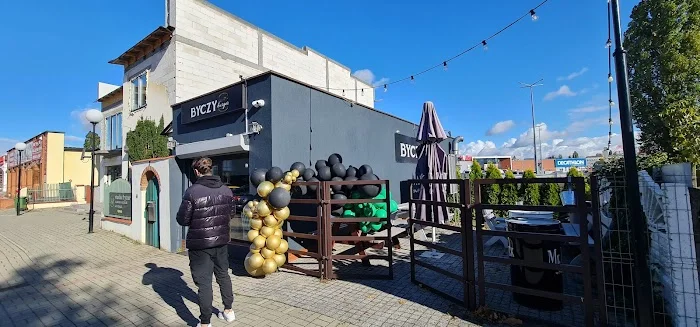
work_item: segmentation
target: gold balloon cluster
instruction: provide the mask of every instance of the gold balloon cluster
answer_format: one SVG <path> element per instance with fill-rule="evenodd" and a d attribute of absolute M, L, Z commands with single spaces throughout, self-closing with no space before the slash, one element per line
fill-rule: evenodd
<path fill-rule="evenodd" d="M 244 266 L 247 272 L 252 276 L 256 277 L 266 275 L 274 272 L 286 262 L 285 254 L 288 249 L 288 242 L 282 238 L 282 226 L 285 220 L 289 217 L 290 213 L 288 206 L 274 208 L 267 200 L 268 195 L 276 188 L 281 188 L 289 192 L 292 184 L 299 177 L 300 172 L 295 169 L 286 173 L 282 179 L 275 184 L 268 181 L 261 182 L 257 188 L 257 194 L 263 199 L 259 201 L 255 200 L 248 202 L 242 213 L 249 219 L 251 228 L 247 234 L 248 240 L 252 242 L 250 250 L 245 259 Z"/>

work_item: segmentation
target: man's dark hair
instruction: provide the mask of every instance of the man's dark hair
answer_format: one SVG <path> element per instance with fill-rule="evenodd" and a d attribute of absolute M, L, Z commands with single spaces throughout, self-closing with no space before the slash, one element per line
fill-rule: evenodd
<path fill-rule="evenodd" d="M 197 171 L 198 172 L 203 175 L 211 175 L 212 171 L 212 161 L 210 158 L 206 157 L 201 157 L 201 158 L 194 160 L 192 164 L 192 169 Z"/>

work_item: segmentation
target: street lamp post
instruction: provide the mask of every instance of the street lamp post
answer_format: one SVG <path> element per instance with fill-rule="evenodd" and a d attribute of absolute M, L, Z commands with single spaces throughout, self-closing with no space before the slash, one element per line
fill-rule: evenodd
<path fill-rule="evenodd" d="M 636 144 L 633 128 L 633 122 L 630 110 L 630 99 L 626 55 L 623 44 L 618 0 L 611 0 L 611 6 L 615 47 L 614 55 L 620 118 L 625 172 L 625 192 L 627 204 L 631 221 L 630 225 L 633 239 L 634 271 L 635 314 L 638 325 L 644 327 L 653 325 L 652 280 L 648 260 L 648 249 L 647 223 L 642 211 L 639 187 L 636 154 Z"/>
<path fill-rule="evenodd" d="M 538 164 L 537 147 L 535 124 L 535 114 L 534 99 L 534 95 L 533 88 L 539 86 L 544 85 L 540 83 L 543 79 L 541 79 L 536 82 L 531 84 L 521 83 L 521 88 L 529 88 L 530 90 L 531 109 L 532 119 L 533 143 L 533 148 L 535 168 L 535 173 L 540 175 L 540 168 Z"/>
<path fill-rule="evenodd" d="M 90 199 L 89 222 L 89 228 L 88 232 L 93 234 L 94 212 L 94 182 L 95 160 L 95 152 L 96 144 L 95 140 L 96 130 L 96 125 L 104 119 L 103 115 L 101 111 L 94 109 L 89 109 L 85 114 L 86 118 L 92 125 L 92 129 L 91 154 L 91 170 L 90 193 Z"/>
<path fill-rule="evenodd" d="M 17 192 L 17 196 L 16 213 L 18 217 L 20 214 L 20 204 L 21 182 L 21 176 L 22 164 L 21 166 L 22 160 L 22 153 L 26 148 L 26 144 L 22 142 L 19 142 L 15 144 L 15 149 L 17 152 L 18 158 L 17 162 L 18 166 Z"/>

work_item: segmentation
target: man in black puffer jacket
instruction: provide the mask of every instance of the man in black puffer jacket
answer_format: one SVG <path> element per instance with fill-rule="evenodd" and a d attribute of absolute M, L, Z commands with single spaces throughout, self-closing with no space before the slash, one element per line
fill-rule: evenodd
<path fill-rule="evenodd" d="M 218 176 L 212 176 L 212 160 L 205 157 L 194 160 L 192 167 L 197 178 L 196 182 L 186 190 L 176 218 L 180 225 L 189 227 L 186 239 L 192 277 L 198 290 L 200 313 L 200 326 L 211 326 L 210 322 L 212 311 L 213 292 L 212 287 L 212 273 L 217 279 L 224 305 L 224 311 L 219 313 L 219 318 L 231 322 L 236 319 L 232 309 L 233 297 L 232 284 L 228 271 L 229 267 L 227 245 L 230 238 L 230 229 L 229 224 L 234 208 L 233 196 L 231 190 L 223 184 Z"/>

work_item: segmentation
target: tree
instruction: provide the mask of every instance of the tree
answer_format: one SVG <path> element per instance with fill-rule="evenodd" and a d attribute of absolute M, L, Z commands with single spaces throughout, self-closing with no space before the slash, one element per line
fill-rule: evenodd
<path fill-rule="evenodd" d="M 579 158 L 579 155 L 577 151 L 574 151 L 571 156 L 571 158 Z"/>
<path fill-rule="evenodd" d="M 520 192 L 523 199 L 523 205 L 539 205 L 540 201 L 538 184 L 532 183 L 522 183 Z M 535 179 L 536 177 L 535 173 L 531 170 L 526 170 L 523 175 L 522 179 Z"/>
<path fill-rule="evenodd" d="M 472 181 L 472 182 L 476 179 L 478 179 L 483 178 L 483 174 L 481 165 L 476 161 L 473 161 L 469 175 L 470 181 Z"/>
<path fill-rule="evenodd" d="M 562 154 L 560 154 L 556 157 L 559 159 L 562 159 L 563 158 Z"/>
<path fill-rule="evenodd" d="M 484 193 L 482 193 L 482 202 L 489 204 L 499 204 L 500 194 L 501 189 L 499 184 L 490 184 L 485 187 Z M 497 166 L 491 163 L 488 163 L 486 171 L 486 179 L 501 179 L 502 177 L 501 173 Z"/>
<path fill-rule="evenodd" d="M 130 161 L 136 161 L 153 158 L 164 157 L 169 155 L 169 151 L 167 145 L 167 137 L 160 135 L 163 129 L 164 121 L 162 116 L 158 125 L 152 120 L 141 118 L 137 123 L 135 129 L 127 133 L 126 142 Z"/>
<path fill-rule="evenodd" d="M 540 197 L 540 204 L 544 205 L 557 206 L 561 204 L 560 192 L 559 185 L 555 183 L 546 183 L 539 185 Z"/>
<path fill-rule="evenodd" d="M 584 174 L 575 167 L 571 167 L 567 173 L 567 177 L 585 177 Z M 587 200 L 591 198 L 591 192 L 590 183 L 588 179 L 589 178 L 585 178 L 584 191 L 585 197 Z M 571 187 L 573 190 L 573 185 Z"/>
<path fill-rule="evenodd" d="M 503 184 L 501 187 L 501 191 L 500 196 L 501 194 L 500 203 L 508 205 L 515 205 L 519 199 L 517 185 L 518 184 L 513 183 L 509 184 Z M 505 179 L 515 179 L 514 173 L 509 169 L 505 174 Z"/>
<path fill-rule="evenodd" d="M 633 9 L 624 42 L 629 64 L 629 84 L 632 114 L 640 131 L 641 152 L 649 153 L 658 153 L 665 152 L 671 162 L 683 162 L 700 163 L 700 121 L 700 55 L 700 3 L 696 0 L 658 0 L 639 2 Z"/>
<path fill-rule="evenodd" d="M 100 136 L 97 134 L 91 131 L 86 134 L 83 147 L 84 148 L 86 152 L 92 151 L 93 139 L 94 138 L 95 149 L 93 150 L 98 150 L 100 147 Z"/>

